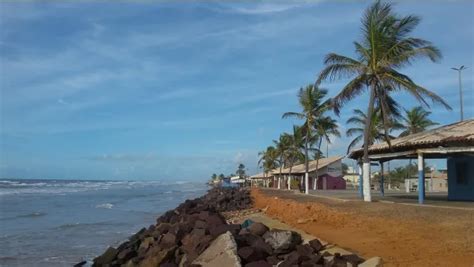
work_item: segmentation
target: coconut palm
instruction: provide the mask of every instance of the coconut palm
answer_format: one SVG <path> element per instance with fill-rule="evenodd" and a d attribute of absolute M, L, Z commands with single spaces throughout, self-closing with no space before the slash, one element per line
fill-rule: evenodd
<path fill-rule="evenodd" d="M 405 110 L 405 116 L 402 117 L 403 124 L 402 126 L 403 132 L 400 133 L 400 136 L 406 136 L 412 134 L 418 133 L 424 131 L 432 126 L 438 125 L 438 123 L 433 121 L 428 118 L 431 112 L 427 111 L 420 106 L 416 106 L 410 110 Z M 406 177 L 408 178 L 410 174 L 409 169 L 411 168 L 407 168 L 407 172 Z M 409 166 L 412 166 L 412 159 L 409 159 Z"/>
<path fill-rule="evenodd" d="M 317 151 L 315 155 L 316 165 L 316 171 L 315 180 L 313 184 L 313 190 L 316 190 L 316 185 L 318 177 L 318 173 L 320 154 L 322 154 L 321 149 L 321 145 L 324 138 L 328 144 L 330 141 L 330 136 L 335 136 L 340 137 L 340 133 L 338 129 L 338 126 L 335 120 L 328 116 L 324 116 L 324 111 L 315 121 L 316 135 L 318 138 L 318 144 Z"/>
<path fill-rule="evenodd" d="M 330 109 L 330 100 L 323 101 L 323 100 L 327 94 L 327 90 L 318 88 L 313 85 L 309 85 L 304 88 L 300 88 L 298 96 L 299 103 L 302 110 L 301 112 L 288 112 L 283 114 L 283 118 L 295 117 L 296 118 L 305 120 L 302 130 L 304 131 L 305 135 L 304 149 L 305 157 L 305 178 L 304 182 L 305 186 L 305 193 L 308 194 L 309 192 L 308 182 L 309 178 L 309 157 L 308 153 L 310 149 L 310 144 L 315 137 L 316 136 L 318 120 Z"/>
<path fill-rule="evenodd" d="M 417 133 L 424 131 L 432 126 L 438 125 L 439 123 L 433 121 L 428 118 L 431 112 L 427 111 L 421 106 L 417 106 L 409 110 L 405 110 L 405 116 L 402 117 L 403 123 L 403 127 L 402 125 L 404 131 L 399 136 L 404 136 Z"/>
<path fill-rule="evenodd" d="M 278 160 L 278 154 L 276 148 L 272 146 L 268 146 L 266 150 L 258 153 L 259 157 L 258 165 L 262 165 L 264 172 L 264 176 L 266 177 L 269 172 L 274 169 L 278 167 L 278 163 L 277 158 Z"/>
<path fill-rule="evenodd" d="M 353 126 L 346 131 L 346 136 L 350 137 L 354 136 L 356 137 L 352 140 L 347 149 L 348 154 L 356 145 L 360 143 L 363 138 L 364 131 L 367 119 L 367 115 L 359 109 L 354 109 L 353 112 L 355 114 L 346 121 L 347 124 L 352 124 Z M 377 142 L 385 141 L 387 138 L 387 134 L 383 128 L 383 124 L 380 111 L 376 110 L 372 115 L 371 122 L 370 133 L 369 146 Z M 392 126 L 389 130 L 389 134 L 393 130 L 401 129 L 402 126 L 397 122 L 392 122 Z M 394 138 L 392 135 L 388 134 L 388 138 L 392 139 Z"/>
<path fill-rule="evenodd" d="M 280 189 L 280 185 L 282 169 L 284 166 L 284 162 L 285 164 L 287 150 L 290 146 L 291 140 L 291 138 L 289 134 L 284 133 L 280 135 L 279 140 L 273 140 L 274 146 L 275 144 L 276 151 L 278 158 L 279 171 L 278 184 L 278 189 Z"/>
<path fill-rule="evenodd" d="M 304 161 L 304 155 L 302 151 L 304 151 L 304 133 L 301 126 L 293 125 L 293 134 L 288 134 L 290 139 L 289 145 L 286 150 L 285 161 L 286 164 L 289 168 L 289 172 L 288 189 L 291 189 L 291 181 L 292 169 L 295 163 L 299 162 Z"/>
<path fill-rule="evenodd" d="M 361 42 L 354 42 L 357 59 L 333 53 L 328 54 L 325 58 L 324 63 L 326 65 L 320 73 L 316 82 L 318 86 L 323 80 L 333 80 L 343 78 L 351 78 L 350 82 L 345 85 L 339 94 L 334 97 L 333 104 L 336 114 L 344 104 L 369 89 L 369 102 L 367 110 L 367 119 L 364 130 L 363 177 L 366 190 L 364 194 L 367 201 L 371 201 L 369 180 L 370 164 L 368 153 L 368 146 L 370 139 L 371 120 L 374 109 L 375 103 L 380 103 L 380 110 L 385 131 L 389 128 L 387 124 L 391 121 L 390 116 L 390 111 L 387 106 L 387 98 L 395 91 L 406 91 L 425 106 L 429 106 L 427 99 L 429 99 L 434 103 L 439 103 L 450 109 L 449 105 L 439 96 L 414 82 L 410 77 L 400 72 L 401 68 L 411 64 L 418 58 L 427 58 L 435 62 L 441 58 L 441 52 L 429 41 L 409 36 L 420 22 L 420 18 L 414 15 L 402 16 L 394 13 L 391 4 L 377 1 L 367 9 L 362 19 L 363 38 Z"/>

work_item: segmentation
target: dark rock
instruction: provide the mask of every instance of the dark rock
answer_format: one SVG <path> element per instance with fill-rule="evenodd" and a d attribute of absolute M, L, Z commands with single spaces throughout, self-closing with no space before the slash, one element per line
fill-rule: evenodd
<path fill-rule="evenodd" d="M 82 261 L 78 263 L 73 266 L 74 267 L 80 267 L 84 266 L 87 262 L 86 261 Z"/>
<path fill-rule="evenodd" d="M 255 248 L 259 251 L 259 252 L 264 254 L 268 256 L 269 255 L 273 254 L 273 250 L 271 246 L 265 242 L 262 238 L 258 238 L 250 245 Z"/>
<path fill-rule="evenodd" d="M 313 248 L 315 252 L 318 252 L 324 247 L 318 239 L 315 239 L 308 242 L 308 244 Z"/>
<path fill-rule="evenodd" d="M 253 234 L 256 235 L 261 236 L 266 233 L 269 229 L 267 226 L 261 223 L 257 222 L 256 222 L 252 224 L 248 227 L 248 229 L 252 235 Z"/>
<path fill-rule="evenodd" d="M 194 228 L 203 229 L 207 229 L 208 227 L 208 226 L 206 222 L 201 220 L 197 220 L 194 225 Z"/>
<path fill-rule="evenodd" d="M 258 260 L 260 261 L 256 261 L 248 263 L 243 266 L 247 267 L 272 267 L 272 264 L 270 264 L 267 262 L 263 260 Z"/>
<path fill-rule="evenodd" d="M 304 245 L 297 245 L 296 247 L 296 251 L 301 255 L 307 255 L 305 256 L 312 255 L 314 251 L 314 250 L 310 245 L 306 244 Z"/>
<path fill-rule="evenodd" d="M 138 253 L 134 250 L 130 248 L 123 250 L 122 251 L 118 253 L 117 258 L 123 262 L 124 262 L 136 256 L 137 254 Z"/>
<path fill-rule="evenodd" d="M 160 243 L 160 246 L 167 248 L 169 248 L 175 246 L 177 242 L 176 237 L 174 234 L 170 233 L 166 233 L 166 234 L 162 236 Z"/>
<path fill-rule="evenodd" d="M 109 247 L 101 256 L 97 257 L 93 260 L 93 266 L 100 266 L 108 264 L 112 262 L 116 257 L 118 253 L 117 249 L 113 248 L 114 247 Z"/>
<path fill-rule="evenodd" d="M 350 263 L 354 266 L 356 266 L 361 263 L 365 261 L 366 260 L 354 254 L 349 254 L 351 255 L 345 255 L 341 256 L 341 258 Z"/>
<path fill-rule="evenodd" d="M 273 255 L 272 255 L 268 257 L 267 256 L 266 260 L 269 264 L 273 265 L 277 265 L 281 260 L 280 259 L 279 260 L 277 256 Z"/>

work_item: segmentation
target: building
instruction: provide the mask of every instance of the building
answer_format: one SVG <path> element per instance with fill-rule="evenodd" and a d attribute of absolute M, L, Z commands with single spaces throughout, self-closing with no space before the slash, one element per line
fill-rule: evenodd
<path fill-rule="evenodd" d="M 398 138 L 392 139 L 389 144 L 385 142 L 373 145 L 369 147 L 369 157 L 371 161 L 381 163 L 396 159 L 403 159 L 416 158 L 418 161 L 418 185 L 420 185 L 418 197 L 419 203 L 423 203 L 425 195 L 425 179 L 424 160 L 428 158 L 431 159 L 447 159 L 447 165 L 448 200 L 463 200 L 474 201 L 474 118 L 460 122 L 447 125 L 427 131 Z M 363 149 L 352 150 L 348 157 L 360 162 L 363 155 Z M 364 192 L 366 201 L 370 201 L 370 195 Z"/>
<path fill-rule="evenodd" d="M 342 167 L 342 156 L 334 156 L 332 157 L 319 159 L 319 161 L 313 160 L 309 162 L 309 188 L 312 189 L 346 189 L 346 182 L 343 178 Z M 292 168 L 285 168 L 281 170 L 281 175 L 279 169 L 274 170 L 272 171 L 274 182 L 276 188 L 288 188 L 289 186 L 293 189 L 298 189 L 298 184 L 303 183 L 305 172 L 305 164 L 294 165 Z M 296 179 L 299 183 L 292 182 L 292 179 Z M 316 172 L 318 177 L 316 180 Z"/>

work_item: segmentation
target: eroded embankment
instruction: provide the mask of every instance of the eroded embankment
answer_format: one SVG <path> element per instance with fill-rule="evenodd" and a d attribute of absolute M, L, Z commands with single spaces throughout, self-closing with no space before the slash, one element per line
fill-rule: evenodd
<path fill-rule="evenodd" d="M 468 222 L 471 215 L 463 214 L 461 222 L 456 222 L 456 217 L 439 220 L 438 209 L 433 209 L 428 212 L 420 207 L 402 207 L 381 203 L 346 202 L 348 204 L 330 203 L 326 201 L 318 202 L 317 198 L 311 197 L 303 197 L 299 195 L 287 193 L 279 197 L 254 189 L 252 195 L 257 208 L 266 209 L 266 214 L 327 241 L 356 252 L 365 257 L 379 256 L 383 258 L 386 266 L 474 266 L 473 223 Z M 433 211 L 433 216 L 426 215 Z M 394 211 L 386 212 L 388 208 Z"/>

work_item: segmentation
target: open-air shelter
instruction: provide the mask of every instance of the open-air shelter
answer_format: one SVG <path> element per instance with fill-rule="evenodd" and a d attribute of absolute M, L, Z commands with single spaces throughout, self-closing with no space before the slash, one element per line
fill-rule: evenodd
<path fill-rule="evenodd" d="M 418 203 L 423 204 L 425 196 L 425 172 L 424 163 L 425 159 L 447 159 L 448 181 L 448 200 L 461 200 L 474 201 L 474 119 L 467 120 L 443 126 L 430 130 L 390 140 L 390 145 L 386 142 L 375 144 L 368 147 L 370 161 L 380 163 L 382 169 L 381 172 L 381 190 L 383 194 L 383 163 L 395 159 L 417 159 L 418 164 Z M 348 157 L 361 162 L 363 155 L 363 148 L 351 151 Z M 362 174 L 360 181 L 362 185 Z"/>

